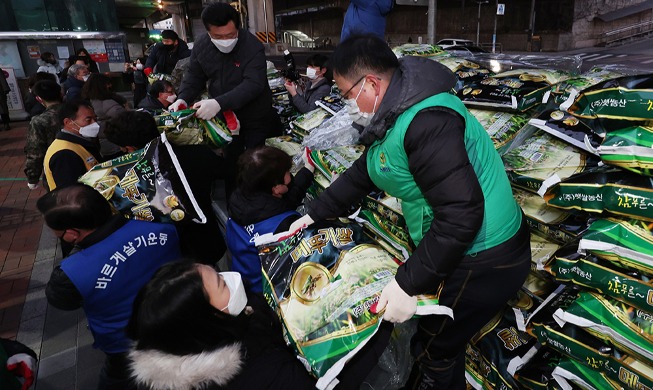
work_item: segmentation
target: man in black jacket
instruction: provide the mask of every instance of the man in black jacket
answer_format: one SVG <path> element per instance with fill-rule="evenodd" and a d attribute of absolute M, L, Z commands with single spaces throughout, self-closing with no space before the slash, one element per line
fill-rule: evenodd
<path fill-rule="evenodd" d="M 145 98 L 139 103 L 138 107 L 152 113 L 153 115 L 158 111 L 166 109 L 170 104 L 176 100 L 176 97 L 173 85 L 169 81 L 163 80 L 158 80 L 152 84 Z"/>
<path fill-rule="evenodd" d="M 202 119 L 211 119 L 220 111 L 233 110 L 240 121 L 240 136 L 235 138 L 227 151 L 228 171 L 231 176 L 227 178 L 228 192 L 235 182 L 235 162 L 244 149 L 263 145 L 266 138 L 281 134 L 281 124 L 278 116 L 272 105 L 272 95 L 268 84 L 266 71 L 267 67 L 263 45 L 248 31 L 240 28 L 240 18 L 234 8 L 225 3 L 212 3 L 202 11 L 202 20 L 207 31 L 206 35 L 202 34 L 196 39 L 189 66 L 178 92 L 178 100 L 168 108 L 174 112 L 194 101 L 204 89 L 208 80 L 208 94 L 212 98 L 195 103 L 192 107 L 198 109 L 197 116 Z"/>
<path fill-rule="evenodd" d="M 185 41 L 181 40 L 175 32 L 171 30 L 164 30 L 161 34 L 162 41 L 156 44 L 153 48 L 146 62 L 144 72 L 148 76 L 153 72 L 163 74 L 171 74 L 177 62 L 181 59 L 191 56 L 191 51 Z"/>

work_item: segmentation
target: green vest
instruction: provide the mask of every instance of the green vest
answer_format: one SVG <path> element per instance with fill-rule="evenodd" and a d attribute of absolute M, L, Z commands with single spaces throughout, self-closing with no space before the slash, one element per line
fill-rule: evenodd
<path fill-rule="evenodd" d="M 515 200 L 501 159 L 488 135 L 483 127 L 456 96 L 446 93 L 441 93 L 425 99 L 411 107 L 399 116 L 394 126 L 388 130 L 384 138 L 376 141 L 369 147 L 367 158 L 367 167 L 369 176 L 376 186 L 401 200 L 403 213 L 412 239 L 417 246 L 430 228 L 434 216 L 432 208 L 427 202 L 409 170 L 408 159 L 404 146 L 404 140 L 407 129 L 416 114 L 424 108 L 439 106 L 450 108 L 460 114 L 465 122 L 465 136 L 464 140 L 469 159 L 477 176 L 484 195 L 485 207 L 483 223 L 476 237 L 465 254 L 473 254 L 497 246 L 512 237 L 520 227 L 522 218 L 520 208 Z"/>

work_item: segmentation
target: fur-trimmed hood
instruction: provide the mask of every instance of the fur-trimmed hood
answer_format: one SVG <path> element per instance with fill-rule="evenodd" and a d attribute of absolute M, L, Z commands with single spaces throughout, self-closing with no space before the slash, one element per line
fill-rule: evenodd
<path fill-rule="evenodd" d="M 129 355 L 131 360 L 131 369 L 136 381 L 141 385 L 146 385 L 152 390 L 188 390 L 208 388 L 212 385 L 223 386 L 236 377 L 244 363 L 244 354 L 239 343 L 236 343 L 207 352 L 191 355 L 178 356 L 155 350 L 132 350 Z"/>

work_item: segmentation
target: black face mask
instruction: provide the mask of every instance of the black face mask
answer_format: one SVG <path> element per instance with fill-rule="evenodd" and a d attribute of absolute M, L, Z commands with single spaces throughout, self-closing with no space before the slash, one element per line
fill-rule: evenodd
<path fill-rule="evenodd" d="M 52 58 L 49 58 L 45 61 L 48 63 L 55 65 L 57 63 L 56 59 Z"/>
<path fill-rule="evenodd" d="M 163 48 L 166 50 L 172 50 L 174 46 L 174 44 L 163 44 Z"/>

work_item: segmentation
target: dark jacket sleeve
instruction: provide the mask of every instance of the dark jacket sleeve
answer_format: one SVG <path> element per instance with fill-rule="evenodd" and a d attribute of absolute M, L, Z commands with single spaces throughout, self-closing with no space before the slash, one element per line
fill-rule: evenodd
<path fill-rule="evenodd" d="M 80 308 L 83 302 L 82 296 L 73 283 L 61 268 L 58 265 L 51 274 L 50 280 L 47 283 L 45 292 L 48 303 L 57 308 L 63 310 L 74 310 Z"/>
<path fill-rule="evenodd" d="M 248 55 L 251 51 L 251 58 L 242 58 L 240 67 L 244 68 L 242 75 L 243 79 L 236 87 L 226 92 L 219 96 L 212 96 L 217 100 L 220 105 L 222 110 L 235 110 L 240 109 L 260 95 L 268 85 L 267 76 L 267 67 L 264 48 L 259 42 L 252 43 L 251 40 L 255 38 L 251 35 L 247 37 L 247 44 Z"/>
<path fill-rule="evenodd" d="M 178 98 L 184 100 L 190 106 L 200 93 L 204 90 L 207 81 L 207 77 L 198 60 L 199 50 L 193 50 L 191 53 L 188 68 L 184 75 L 178 94 Z"/>
<path fill-rule="evenodd" d="M 303 95 L 298 93 L 292 98 L 293 105 L 302 113 L 309 112 L 317 108 L 315 102 L 325 96 L 329 95 L 331 88 L 328 84 L 322 84 L 313 90 L 306 91 Z"/>
<path fill-rule="evenodd" d="M 62 187 L 77 183 L 78 178 L 86 172 L 86 167 L 83 162 L 77 154 L 70 150 L 62 150 L 52 155 L 49 161 L 51 171 L 57 187 Z"/>
<path fill-rule="evenodd" d="M 48 141 L 45 135 L 48 132 L 44 128 L 44 123 L 37 118 L 33 118 L 30 122 L 28 129 L 24 151 L 26 159 L 24 172 L 25 172 L 29 184 L 34 184 L 38 183 L 43 172 L 43 165 L 44 159 L 48 146 Z"/>
<path fill-rule="evenodd" d="M 314 175 L 311 171 L 306 168 L 301 168 L 294 177 L 292 182 L 289 188 L 287 193 L 283 195 L 284 200 L 288 203 L 289 207 L 294 208 L 298 207 L 301 203 L 305 197 L 306 193 L 312 182 Z"/>
<path fill-rule="evenodd" d="M 144 68 L 152 68 L 152 69 L 156 66 L 158 59 L 159 55 L 159 51 L 161 47 L 160 43 L 156 43 L 158 44 L 155 44 L 150 53 L 144 66 Z"/>
<path fill-rule="evenodd" d="M 366 161 L 367 149 L 349 168 L 322 193 L 308 205 L 308 215 L 315 221 L 328 218 L 333 218 L 341 216 L 347 212 L 350 207 L 362 199 L 372 191 L 375 187 L 368 174 Z"/>
<path fill-rule="evenodd" d="M 463 119 L 457 114 L 446 109 L 433 109 L 420 112 L 413 120 L 407 131 L 404 142 L 410 170 L 417 184 L 433 211 L 434 218 L 429 230 L 406 263 L 399 267 L 396 276 L 397 283 L 409 295 L 434 292 L 442 281 L 456 268 L 481 227 L 484 214 L 484 197 L 474 169 L 469 160 L 464 141 L 465 128 Z"/>

